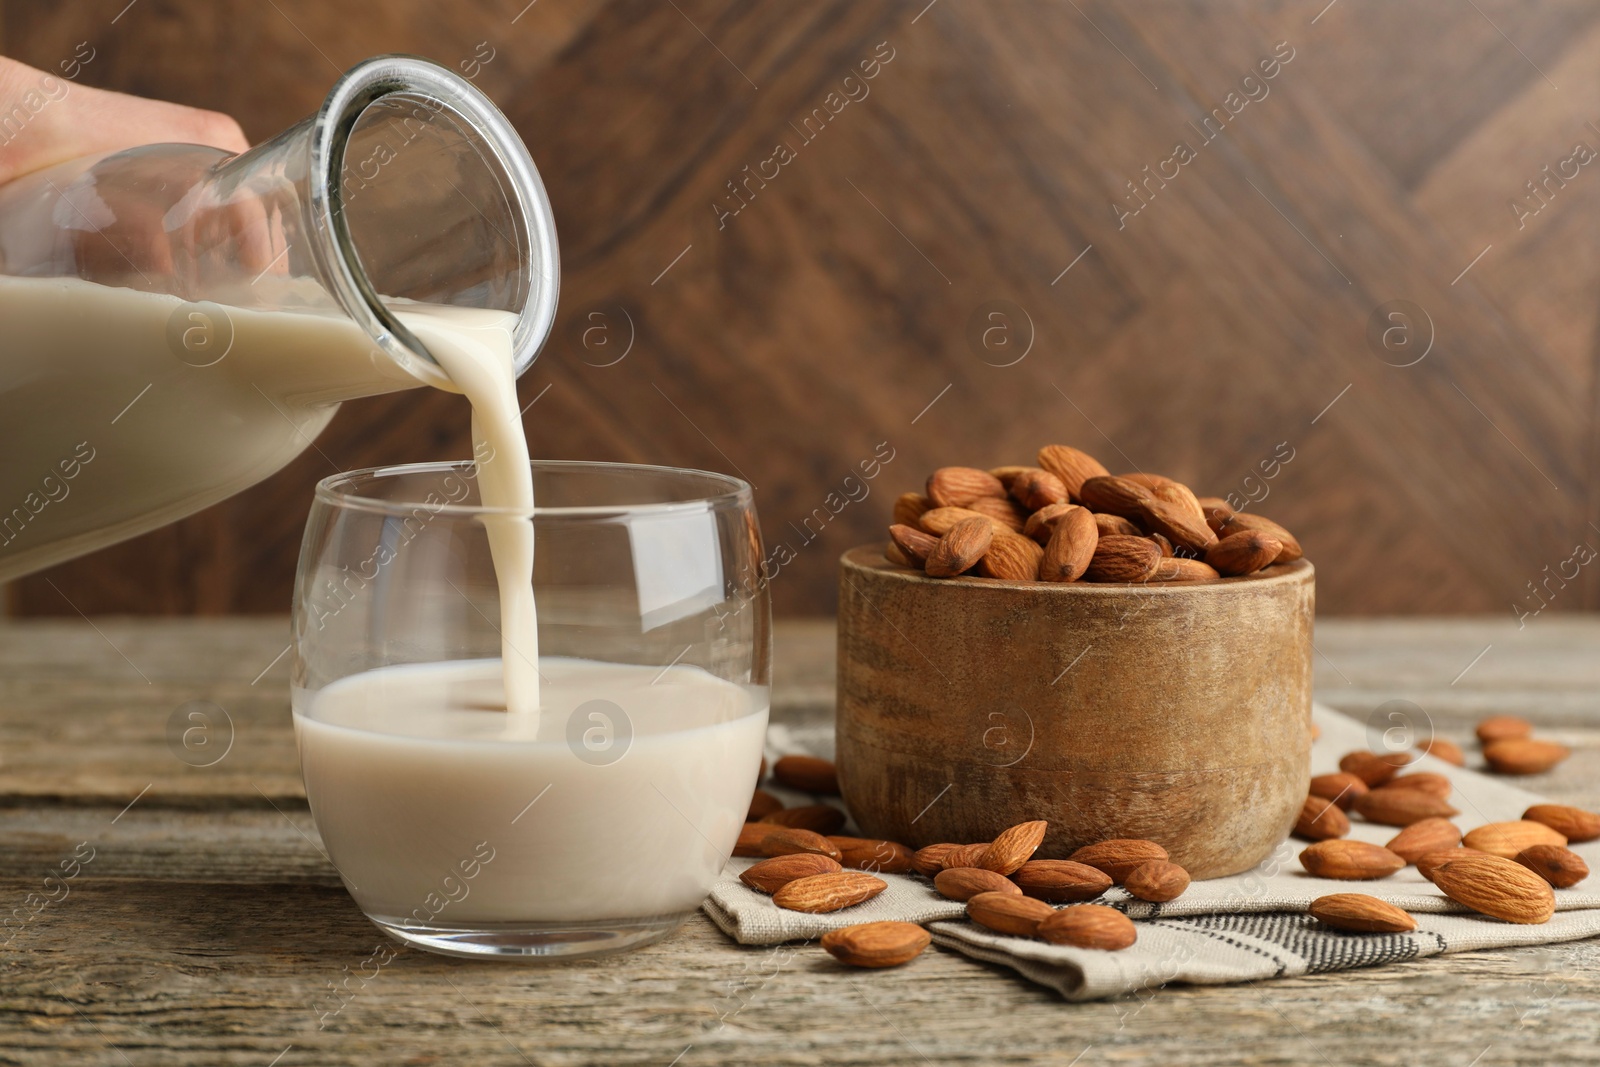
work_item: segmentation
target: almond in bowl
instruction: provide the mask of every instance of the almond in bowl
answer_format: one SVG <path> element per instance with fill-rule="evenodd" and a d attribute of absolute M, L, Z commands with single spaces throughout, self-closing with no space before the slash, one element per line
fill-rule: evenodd
<path fill-rule="evenodd" d="M 865 834 L 920 847 L 942 842 L 987 841 L 1019 822 L 1046 820 L 1050 827 L 1032 859 L 1065 860 L 1083 846 L 1111 839 L 1154 840 L 1195 879 L 1238 873 L 1262 861 L 1293 829 L 1308 792 L 1314 571 L 1298 539 L 1280 524 L 1196 494 L 1175 480 L 1148 474 L 1114 475 L 1082 450 L 1054 445 L 1041 449 L 1034 464 L 985 470 L 949 466 L 895 502 L 889 541 L 848 551 L 841 560 L 837 742 L 839 789 Z"/>

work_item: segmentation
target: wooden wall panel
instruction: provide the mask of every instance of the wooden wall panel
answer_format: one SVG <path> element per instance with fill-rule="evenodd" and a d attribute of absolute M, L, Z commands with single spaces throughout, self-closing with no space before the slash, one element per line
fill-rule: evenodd
<path fill-rule="evenodd" d="M 0 0 L 0 49 L 41 66 L 88 38 L 99 49 L 86 81 L 229 111 L 258 139 L 313 111 L 337 70 L 378 51 L 412 51 L 454 66 L 485 40 L 496 50 L 478 82 L 509 113 L 537 158 L 558 213 L 565 275 L 557 332 L 521 385 L 536 455 L 664 462 L 739 472 L 754 482 L 769 547 L 787 541 L 798 555 L 772 583 L 782 613 L 831 610 L 837 553 L 881 534 L 890 497 L 943 463 L 1020 462 L 1047 440 L 1079 444 L 1117 468 L 1161 470 L 1223 495 L 1283 443 L 1295 451 L 1260 508 L 1299 531 L 1318 567 L 1323 612 L 1507 612 L 1580 541 L 1600 548 L 1595 359 L 1600 173 L 1588 166 L 1520 228 L 1509 201 L 1581 140 L 1600 151 L 1600 10 L 1576 1 L 1246 3 L 979 2 L 484 0 L 390 2 L 141 0 L 111 23 L 126 0 L 55 6 Z M 312 482 L 333 468 L 467 455 L 466 415 L 458 398 L 415 392 L 349 404 L 310 453 L 255 490 L 168 529 L 67 565 L 10 590 L 17 613 L 283 611 Z M 1373 310 L 1399 298 L 1427 308 L 1437 335 L 1427 359 L 1404 369 L 1381 362 L 1366 339 Z M 1003 368 L 968 339 L 970 323 L 993 300 L 1023 308 L 1035 334 L 1026 359 Z M 809 540 L 802 521 L 881 440 L 896 451 L 872 492 Z M 891 56 L 862 98 L 808 139 L 797 124 L 873 52 Z M 613 367 L 581 343 L 591 313 L 620 309 L 636 324 L 633 350 Z M 727 186 L 784 142 L 796 158 L 719 227 Z M 1201 127 L 1264 58 L 1293 54 L 1270 80 L 1209 140 Z M 1129 188 L 1182 142 L 1195 154 L 1132 215 Z M 1600 583 L 1589 568 L 1550 602 L 1550 611 L 1597 607 Z"/>

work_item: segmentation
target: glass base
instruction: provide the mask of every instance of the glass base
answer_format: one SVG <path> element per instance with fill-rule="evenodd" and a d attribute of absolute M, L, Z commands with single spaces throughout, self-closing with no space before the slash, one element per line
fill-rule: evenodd
<path fill-rule="evenodd" d="M 552 923 L 487 923 L 470 926 L 423 925 L 367 916 L 394 940 L 409 946 L 444 955 L 482 959 L 487 958 L 536 961 L 583 958 L 623 952 L 655 943 L 672 933 L 688 918 L 688 914 L 628 920 Z"/>

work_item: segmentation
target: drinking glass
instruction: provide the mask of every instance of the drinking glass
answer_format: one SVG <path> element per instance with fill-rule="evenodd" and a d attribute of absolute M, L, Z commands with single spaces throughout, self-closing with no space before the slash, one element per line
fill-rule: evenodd
<path fill-rule="evenodd" d="M 531 513 L 482 506 L 472 462 L 374 468 L 331 476 L 318 484 L 302 548 L 295 594 L 292 699 L 297 741 L 308 800 L 329 856 L 361 911 L 393 938 L 428 950 L 474 957 L 567 958 L 635 947 L 666 936 L 700 905 L 731 853 L 755 786 L 768 711 L 770 612 L 750 486 L 724 475 L 663 467 L 581 462 L 534 462 L 535 508 Z M 532 522 L 539 648 L 513 650 L 538 667 L 541 699 L 536 714 L 507 712 L 501 678 L 500 602 L 486 529 L 509 522 Z"/>

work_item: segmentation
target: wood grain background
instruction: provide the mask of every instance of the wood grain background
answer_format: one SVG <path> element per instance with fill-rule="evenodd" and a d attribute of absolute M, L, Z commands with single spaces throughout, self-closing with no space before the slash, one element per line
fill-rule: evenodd
<path fill-rule="evenodd" d="M 769 548 L 787 541 L 798 556 L 772 582 L 780 613 L 830 611 L 837 555 L 881 534 L 890 498 L 940 464 L 1024 462 L 1042 442 L 1077 443 L 1118 469 L 1160 470 L 1209 493 L 1242 492 L 1262 461 L 1292 449 L 1257 509 L 1295 528 L 1317 565 L 1324 613 L 1553 611 L 1600 607 L 1596 566 L 1555 579 L 1578 544 L 1600 547 L 1596 316 L 1600 167 L 1568 164 L 1578 143 L 1600 150 L 1600 8 L 1576 0 L 1252 3 L 683 0 L 393 0 L 380 6 L 328 0 L 108 0 L 58 5 L 0 0 L 0 51 L 48 67 L 88 39 L 97 51 L 85 82 L 230 111 L 259 139 L 313 111 L 338 71 L 375 52 L 417 52 L 454 67 L 492 48 L 476 80 L 512 117 L 542 169 L 560 224 L 565 275 L 561 315 L 549 345 L 521 384 L 535 455 L 665 462 L 741 473 L 754 483 Z M 348 404 L 313 451 L 259 487 L 176 526 L 51 571 L 10 589 L 12 612 L 283 612 L 312 483 L 333 468 L 468 455 L 466 414 L 458 398 L 418 392 Z M 1396 299 L 1421 306 L 1412 352 L 1431 334 L 1427 357 L 1412 366 L 1368 340 L 1373 315 Z M 895 459 L 813 538 L 802 523 L 882 441 Z M 782 142 L 794 156 L 718 228 L 718 204 Z M 804 118 L 863 87 L 817 131 Z M 890 57 L 869 82 L 843 80 L 874 55 Z M 1259 63 L 1288 55 L 1264 81 Z"/>

